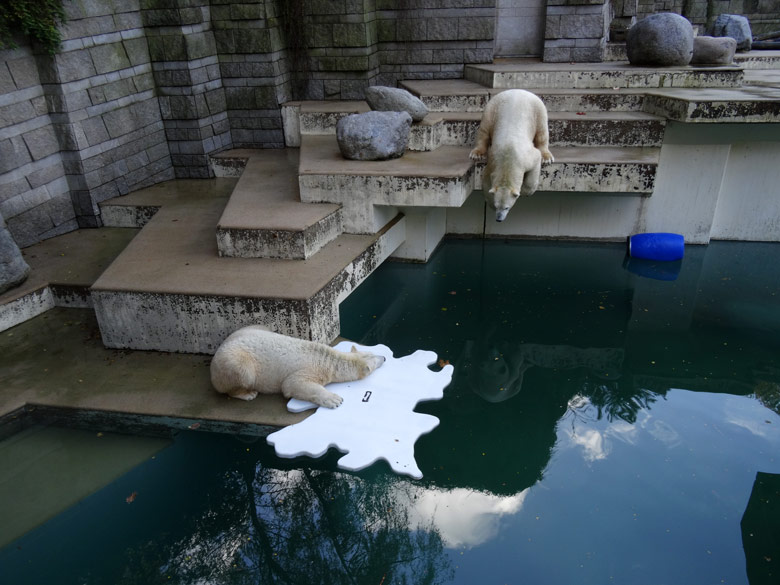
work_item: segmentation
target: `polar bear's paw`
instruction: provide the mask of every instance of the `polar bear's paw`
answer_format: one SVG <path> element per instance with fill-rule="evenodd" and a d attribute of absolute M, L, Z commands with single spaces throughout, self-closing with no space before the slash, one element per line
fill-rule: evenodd
<path fill-rule="evenodd" d="M 333 409 L 341 405 L 343 401 L 342 397 L 334 393 L 326 392 L 318 396 L 315 402 L 322 406 Z"/>
<path fill-rule="evenodd" d="M 542 151 L 542 160 L 543 164 L 547 164 L 552 163 L 554 162 L 554 158 L 552 154 L 549 150 L 544 150 L 546 151 Z"/>
<path fill-rule="evenodd" d="M 481 148 L 475 148 L 470 151 L 469 158 L 472 160 L 478 161 L 484 159 L 486 155 L 486 150 Z"/>
<path fill-rule="evenodd" d="M 237 391 L 229 394 L 231 397 L 243 400 L 248 401 L 255 399 L 258 393 L 257 391 Z"/>

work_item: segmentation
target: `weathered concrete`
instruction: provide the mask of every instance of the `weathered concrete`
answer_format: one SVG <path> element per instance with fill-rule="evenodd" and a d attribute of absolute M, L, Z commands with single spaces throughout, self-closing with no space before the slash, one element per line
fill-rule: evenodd
<path fill-rule="evenodd" d="M 655 88 L 740 87 L 744 72 L 738 67 L 709 67 L 705 68 L 679 67 L 664 67 L 656 68 L 634 67 L 627 63 L 571 64 L 541 63 L 529 63 L 507 62 L 488 65 L 468 65 L 464 71 L 465 79 L 493 88 L 518 88 L 555 89 L 560 88 L 587 89 L 628 88 L 632 89 Z"/>
<path fill-rule="evenodd" d="M 548 121 L 551 145 L 558 146 L 596 145 L 618 146 L 660 146 L 663 138 L 664 119 L 641 112 L 607 112 L 598 110 L 578 111 L 549 111 Z M 411 126 L 408 150 L 422 152 L 435 150 L 442 146 L 473 146 L 481 119 L 481 112 L 436 112 L 429 115 L 421 122 Z M 306 136 L 329 135 L 333 133 L 326 120 L 330 115 L 323 112 L 317 125 L 306 127 Z M 317 115 L 310 111 L 309 118 L 314 119 Z M 643 101 L 639 101 L 640 109 Z"/>
<path fill-rule="evenodd" d="M 253 258 L 307 259 L 342 233 L 341 211 L 339 206 L 328 204 L 317 205 L 301 203 L 298 193 L 297 171 L 298 167 L 297 151 L 285 149 L 257 151 L 226 151 L 214 158 L 234 160 L 243 157 L 247 161 L 216 228 L 218 248 L 221 256 Z"/>
<path fill-rule="evenodd" d="M 662 93 L 649 92 L 644 105 L 644 111 L 675 121 L 708 124 L 765 123 L 780 123 L 780 89 L 756 87 L 751 87 L 738 90 L 720 89 L 680 90 L 667 90 Z"/>
<path fill-rule="evenodd" d="M 549 113 L 561 111 L 575 112 L 584 111 L 622 112 L 633 111 L 641 111 L 644 94 L 643 90 L 619 88 L 585 90 L 565 89 L 548 89 L 524 88 L 540 96 Z M 505 90 L 488 88 L 471 81 L 461 80 L 405 81 L 401 84 L 421 99 L 428 107 L 430 112 L 482 112 L 490 98 L 497 93 Z"/>
<path fill-rule="evenodd" d="M 265 434 L 276 428 L 304 420 L 308 414 L 289 414 L 282 396 L 261 396 L 251 403 L 227 398 L 212 389 L 209 377 L 209 359 L 205 356 L 108 349 L 102 345 L 97 321 L 92 310 L 58 309 L 16 327 L 1 337 L 0 350 L 8 367 L 0 368 L 0 415 L 7 422 L 13 412 L 17 421 L 28 417 L 33 421 L 50 424 L 64 408 L 69 426 L 96 426 L 98 430 L 141 431 L 150 428 L 219 430 L 249 434 Z"/>
<path fill-rule="evenodd" d="M 341 203 L 344 208 L 344 228 L 347 233 L 375 233 L 385 218 L 384 214 L 376 215 L 376 206 L 411 206 L 458 207 L 467 198 L 473 188 L 473 163 L 468 158 L 468 149 L 460 147 L 442 147 L 434 151 L 422 153 L 408 152 L 402 158 L 384 162 L 349 161 L 342 158 L 335 140 L 328 136 L 305 136 L 302 144 L 299 177 L 301 201 Z"/>
<path fill-rule="evenodd" d="M 316 202 L 336 202 L 344 205 L 344 230 L 350 233 L 373 233 L 382 220 L 377 220 L 377 210 L 385 207 L 460 207 L 474 188 L 480 188 L 480 176 L 484 164 L 474 165 L 468 157 L 469 147 L 441 147 L 431 152 L 410 152 L 392 163 L 367 163 L 341 160 L 338 149 L 332 137 L 306 136 L 302 144 L 299 182 L 302 200 Z M 539 191 L 595 191 L 621 193 L 652 193 L 659 149 L 630 147 L 575 147 L 554 149 L 555 163 L 543 166 Z M 371 197 L 355 197 L 356 193 L 369 193 Z"/>
<path fill-rule="evenodd" d="M 330 341 L 338 335 L 338 303 L 397 247 L 405 237 L 402 219 L 375 236 L 341 236 L 308 261 L 229 258 L 219 257 L 213 230 L 226 205 L 226 198 L 202 197 L 175 205 L 163 206 L 137 237 L 98 279 L 91 290 L 104 341 L 107 346 L 182 352 L 211 353 L 231 331 L 251 323 L 264 324 L 282 333 L 320 341 Z"/>
<path fill-rule="evenodd" d="M 136 234 L 137 230 L 103 228 L 90 230 L 80 230 L 46 240 L 22 250 L 25 260 L 31 267 L 30 276 L 20 285 L 0 295 L 0 332 L 8 329 L 57 306 L 72 306 L 83 307 L 92 306 L 88 288 Z"/>

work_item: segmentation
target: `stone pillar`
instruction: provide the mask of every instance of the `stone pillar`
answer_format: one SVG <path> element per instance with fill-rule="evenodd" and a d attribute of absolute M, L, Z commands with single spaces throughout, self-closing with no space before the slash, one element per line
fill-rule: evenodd
<path fill-rule="evenodd" d="M 543 61 L 548 62 L 601 62 L 603 57 L 611 15 L 609 0 L 548 0 Z"/>
<path fill-rule="evenodd" d="M 302 0 L 258 0 L 252 3 L 237 3 L 230 0 L 211 0 L 211 17 L 225 96 L 225 104 L 234 148 L 276 148 L 285 146 L 279 105 L 292 98 L 289 66 L 282 31 L 282 15 L 279 11 L 298 4 Z"/>
<path fill-rule="evenodd" d="M 211 28 L 209 0 L 145 0 L 142 4 L 142 12 L 159 104 L 176 178 L 206 178 L 210 176 L 209 154 L 231 147 L 231 136 L 215 41 Z"/>
<path fill-rule="evenodd" d="M 613 12 L 614 16 L 609 27 L 609 41 L 623 43 L 626 39 L 628 29 L 636 23 L 636 18 L 638 7 L 638 0 L 611 0 Z"/>
<path fill-rule="evenodd" d="M 67 20 L 63 26 L 61 50 L 53 56 L 37 54 L 35 59 L 51 123 L 51 127 L 42 126 L 34 137 L 34 149 L 39 155 L 60 156 L 79 228 L 100 226 L 99 202 L 174 176 L 154 88 L 146 41 L 137 2 L 119 4 L 95 2 L 65 2 Z M 6 216 L 10 230 L 16 219 Z M 48 237 L 55 232 L 40 233 L 39 238 Z M 42 214 L 38 214 L 37 221 L 46 221 Z M 57 138 L 53 142 L 50 129 Z"/>

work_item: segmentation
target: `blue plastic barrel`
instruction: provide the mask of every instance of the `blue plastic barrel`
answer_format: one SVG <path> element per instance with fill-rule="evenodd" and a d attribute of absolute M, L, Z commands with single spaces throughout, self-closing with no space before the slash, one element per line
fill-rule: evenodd
<path fill-rule="evenodd" d="M 644 233 L 630 236 L 628 253 L 630 257 L 661 261 L 673 261 L 682 259 L 684 254 L 684 238 L 681 234 L 667 233 Z"/>

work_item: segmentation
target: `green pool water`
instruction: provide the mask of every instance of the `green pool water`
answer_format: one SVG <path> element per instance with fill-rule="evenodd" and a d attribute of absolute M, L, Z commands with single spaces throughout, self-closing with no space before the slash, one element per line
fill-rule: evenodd
<path fill-rule="evenodd" d="M 441 401 L 421 404 L 417 410 L 438 416 L 441 424 L 416 444 L 416 459 L 425 477 L 417 481 L 393 474 L 382 462 L 355 474 L 336 470 L 336 451 L 320 459 L 278 459 L 265 441 L 190 431 L 108 485 L 0 550 L 0 574 L 2 583 L 91 584 L 337 583 L 367 585 L 439 583 L 476 584 L 780 584 L 780 261 L 779 244 L 713 243 L 706 247 L 689 247 L 678 265 L 626 264 L 624 245 L 451 240 L 425 265 L 386 263 L 341 305 L 343 336 L 367 345 L 386 344 L 399 356 L 426 348 L 454 366 L 455 374 Z"/>

